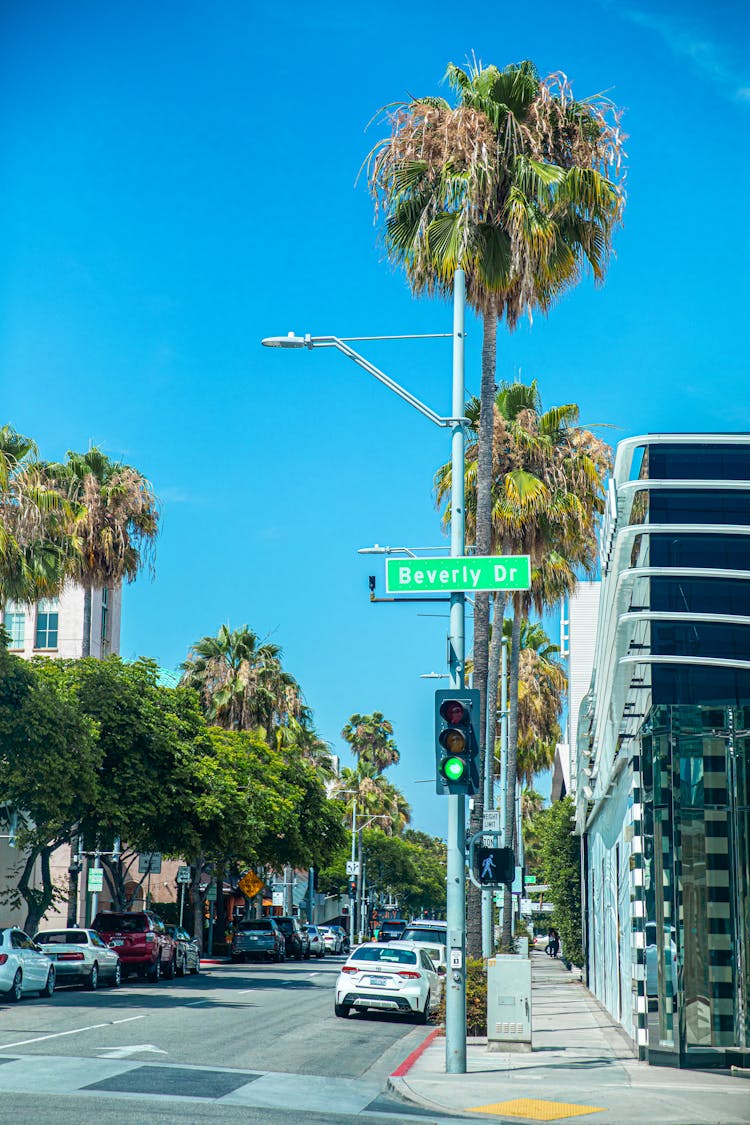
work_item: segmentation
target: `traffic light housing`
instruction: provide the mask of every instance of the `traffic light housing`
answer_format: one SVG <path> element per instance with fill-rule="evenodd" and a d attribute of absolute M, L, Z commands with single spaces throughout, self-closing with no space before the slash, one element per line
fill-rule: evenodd
<path fill-rule="evenodd" d="M 357 883 L 355 879 L 349 879 L 348 890 L 349 897 L 353 899 L 356 898 L 357 887 Z"/>
<path fill-rule="evenodd" d="M 454 794 L 471 796 L 479 792 L 479 747 L 475 729 L 479 714 L 479 691 L 475 689 L 437 690 L 435 694 L 435 742 L 436 764 L 436 792 L 441 795 Z"/>

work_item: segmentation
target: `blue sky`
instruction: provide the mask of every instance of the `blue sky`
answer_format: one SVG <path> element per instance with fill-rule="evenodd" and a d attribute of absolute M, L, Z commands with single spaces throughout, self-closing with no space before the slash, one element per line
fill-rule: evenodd
<path fill-rule="evenodd" d="M 443 834 L 446 806 L 421 779 L 433 777 L 433 684 L 419 675 L 444 668 L 446 622 L 439 607 L 369 605 L 366 576 L 375 572 L 383 589 L 382 562 L 355 553 L 370 543 L 433 547 L 445 542 L 434 506 L 431 475 L 448 454 L 448 437 L 334 352 L 270 352 L 259 339 L 288 331 L 361 335 L 450 331 L 450 307 L 413 299 L 378 247 L 370 200 L 356 173 L 380 130 L 364 128 L 380 105 L 413 95 L 438 92 L 446 64 L 476 56 L 500 66 L 531 57 L 542 73 L 563 70 L 580 97 L 604 90 L 627 112 L 628 206 L 605 288 L 584 283 L 549 315 L 498 339 L 498 377 L 539 378 L 545 403 L 576 400 L 585 423 L 607 423 L 610 441 L 644 430 L 748 430 L 748 132 L 750 125 L 750 18 L 745 2 L 604 2 L 465 9 L 437 0 L 430 5 L 271 4 L 185 0 L 47 3 L 28 0 L 0 12 L 0 374 L 4 419 L 35 437 L 45 458 L 97 443 L 149 475 L 164 505 L 155 582 L 143 576 L 125 595 L 122 652 L 129 658 L 143 653 L 175 668 L 193 641 L 228 621 L 278 643 L 313 709 L 320 734 L 342 750 L 339 733 L 350 713 L 382 710 L 393 722 L 403 762 L 392 774 L 413 805 L 415 826 Z M 431 341 L 372 345 L 365 354 L 441 412 L 449 412 L 450 343 Z M 467 385 L 478 391 L 480 330 L 469 322 Z"/>

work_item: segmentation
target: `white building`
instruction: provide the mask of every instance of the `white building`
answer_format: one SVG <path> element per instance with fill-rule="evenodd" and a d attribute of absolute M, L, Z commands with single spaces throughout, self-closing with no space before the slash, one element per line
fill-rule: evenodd
<path fill-rule="evenodd" d="M 575 757 L 580 706 L 589 689 L 594 661 L 601 583 L 597 581 L 579 582 L 574 594 L 569 599 L 561 623 L 561 655 L 568 659 L 568 683 L 567 716 L 564 741 L 556 747 L 551 793 L 551 800 L 557 800 L 569 793 L 575 794 L 577 773 Z"/>
<path fill-rule="evenodd" d="M 67 583 L 59 597 L 41 600 L 34 605 L 10 603 L 3 608 L 3 624 L 11 638 L 9 650 L 26 659 L 44 655 L 56 658 L 80 658 L 83 654 L 87 598 L 90 602 L 90 656 L 100 658 L 111 653 L 119 654 L 122 592 L 120 586 L 88 590 L 74 583 Z"/>

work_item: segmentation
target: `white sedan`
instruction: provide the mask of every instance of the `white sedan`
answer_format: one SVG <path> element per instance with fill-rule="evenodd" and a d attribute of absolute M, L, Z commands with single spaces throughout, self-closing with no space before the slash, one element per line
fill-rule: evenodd
<path fill-rule="evenodd" d="M 18 1002 L 25 993 L 36 992 L 46 997 L 52 996 L 55 986 L 56 975 L 55 966 L 34 941 L 23 931 L 15 927 L 0 928 L 0 994 L 4 994 L 7 1000 Z"/>
<path fill-rule="evenodd" d="M 352 1008 L 360 1010 L 373 1009 L 413 1015 L 419 1023 L 426 1023 L 431 1012 L 439 1002 L 440 978 L 426 951 L 420 948 L 377 943 L 358 946 L 349 956 L 337 980 L 334 1010 L 336 1016 L 346 1017 Z"/>
<path fill-rule="evenodd" d="M 323 937 L 326 952 L 337 954 L 342 953 L 342 941 L 339 935 L 334 931 L 327 927 L 319 927 L 319 930 Z"/>
<path fill-rule="evenodd" d="M 310 954 L 320 958 L 324 957 L 326 951 L 326 947 L 324 939 L 324 935 L 316 925 L 308 924 L 305 928 L 310 940 Z"/>
<path fill-rule="evenodd" d="M 121 980 L 121 963 L 118 954 L 105 943 L 96 931 L 75 928 L 38 931 L 34 939 L 48 957 L 55 963 L 58 983 L 77 983 L 90 990 L 95 990 L 100 983 L 108 983 L 114 987 L 119 987 Z"/>

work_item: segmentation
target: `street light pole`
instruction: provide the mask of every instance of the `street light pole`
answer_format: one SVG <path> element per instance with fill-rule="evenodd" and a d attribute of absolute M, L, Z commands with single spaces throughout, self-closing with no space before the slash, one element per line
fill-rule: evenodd
<path fill-rule="evenodd" d="M 451 557 L 461 557 L 464 552 L 465 511 L 464 504 L 465 442 L 465 394 L 464 371 L 465 334 L 465 273 L 458 268 L 454 275 L 453 339 L 452 407 L 450 418 L 440 415 L 350 347 L 351 338 L 298 336 L 292 332 L 286 337 L 269 337 L 262 341 L 265 346 L 280 348 L 296 348 L 333 347 L 359 365 L 433 423 L 451 431 Z M 446 1073 L 466 1073 L 466 1057 L 465 932 L 466 928 L 465 861 L 466 804 L 464 796 L 448 794 L 447 888 L 447 925 L 450 962 L 446 981 Z M 450 598 L 449 665 L 451 688 L 461 691 L 465 685 L 465 594 L 456 591 Z M 449 334 L 436 334 L 432 337 L 369 337 L 365 339 L 414 338 L 435 338 Z M 352 863 L 355 856 L 353 822 Z M 354 920 L 349 922 L 352 942 Z"/>
<path fill-rule="evenodd" d="M 446 981 L 446 1072 L 456 1074 L 466 1073 L 465 928 L 466 924 L 465 861 L 465 843 L 466 805 L 464 795 L 448 794 L 447 881 L 447 931 L 450 961 Z M 452 407 L 451 454 L 452 479 L 451 494 L 451 556 L 463 556 L 464 550 L 465 512 L 464 504 L 465 436 L 461 419 L 464 412 L 465 393 L 464 378 L 464 353 L 465 277 L 462 270 L 456 270 L 454 283 Z M 461 691 L 465 685 L 465 595 L 459 592 L 450 595 L 449 656 L 450 687 Z"/>
<path fill-rule="evenodd" d="M 351 853 L 352 873 L 355 869 L 356 839 L 357 798 L 355 798 L 353 804 L 351 838 Z M 351 895 L 349 895 L 350 948 L 354 948 L 356 901 L 356 896 L 353 900 Z M 350 876 L 348 883 L 349 885 L 353 876 Z M 357 886 L 359 886 L 359 880 L 357 876 Z"/>

